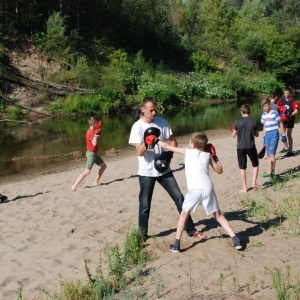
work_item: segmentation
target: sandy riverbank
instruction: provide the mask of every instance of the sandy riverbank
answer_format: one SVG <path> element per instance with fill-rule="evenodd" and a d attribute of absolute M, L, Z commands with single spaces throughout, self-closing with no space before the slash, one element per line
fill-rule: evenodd
<path fill-rule="evenodd" d="M 94 272 L 99 263 L 99 250 L 106 245 L 122 244 L 129 229 L 137 225 L 138 197 L 137 159 L 133 146 L 119 152 L 118 156 L 104 157 L 108 167 L 99 186 L 91 187 L 97 170 L 94 166 L 91 174 L 78 187 L 76 192 L 71 192 L 71 185 L 85 165 L 85 160 L 72 162 L 56 168 L 51 168 L 17 176 L 10 176 L 1 181 L 1 192 L 9 197 L 10 203 L 0 205 L 1 216 L 0 271 L 0 298 L 6 300 L 17 299 L 16 293 L 19 287 L 23 285 L 23 295 L 28 299 L 40 299 L 47 293 L 59 288 L 61 282 L 86 278 L 83 259 L 90 261 L 91 271 Z M 230 130 L 207 131 L 209 141 L 215 145 L 218 156 L 224 168 L 224 173 L 219 175 L 210 170 L 222 211 L 227 213 L 235 230 L 247 243 L 246 251 L 238 252 L 232 248 L 231 241 L 211 217 L 206 215 L 201 207 L 192 216 L 197 228 L 204 231 L 209 237 L 207 241 L 198 241 L 183 234 L 182 246 L 186 251 L 179 254 L 169 253 L 169 244 L 173 242 L 178 214 L 170 198 L 161 187 L 157 186 L 154 193 L 150 222 L 149 233 L 158 237 L 147 242 L 149 249 L 158 255 L 158 259 L 146 266 L 154 270 L 156 281 L 161 278 L 165 286 L 161 289 L 161 299 L 190 299 L 194 295 L 198 295 L 196 299 L 220 299 L 220 277 L 223 273 L 223 299 L 276 299 L 270 276 L 263 266 L 284 270 L 289 264 L 296 274 L 300 270 L 299 249 L 299 237 L 295 237 L 283 230 L 263 229 L 260 224 L 246 217 L 241 202 L 246 196 L 239 193 L 241 187 L 236 154 L 236 139 L 231 139 Z M 295 157 L 281 159 L 283 155 L 278 155 L 277 171 L 278 177 L 292 169 L 299 168 L 300 124 L 297 124 L 293 132 Z M 280 190 L 275 191 L 265 178 L 258 178 L 259 191 L 249 190 L 248 198 L 258 199 L 265 195 L 272 197 L 281 197 Z M 182 155 L 174 155 L 171 165 L 182 192 L 186 192 Z M 145 284 L 151 299 L 155 299 L 156 282 L 149 277 Z M 178 137 L 179 146 L 187 145 L 189 136 Z M 261 172 L 266 171 L 266 160 L 262 159 L 259 164 Z M 250 163 L 248 169 L 248 184 L 252 183 Z M 236 292 L 233 282 L 237 282 L 243 292 Z M 262 145 L 262 136 L 257 139 L 257 149 Z M 251 296 L 247 291 L 246 285 L 251 283 Z"/>

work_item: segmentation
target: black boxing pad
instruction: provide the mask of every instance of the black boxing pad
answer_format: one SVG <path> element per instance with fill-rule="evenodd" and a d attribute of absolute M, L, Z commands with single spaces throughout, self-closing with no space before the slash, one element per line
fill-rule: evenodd
<path fill-rule="evenodd" d="M 147 149 L 153 149 L 155 145 L 156 144 L 151 145 L 147 144 L 146 141 L 146 137 L 151 135 L 155 135 L 158 139 L 160 135 L 160 129 L 156 127 L 149 127 L 151 128 L 147 128 L 144 133 L 144 139 L 145 145 Z"/>
<path fill-rule="evenodd" d="M 155 159 L 154 166 L 156 170 L 162 173 L 166 171 L 169 168 L 171 160 L 173 157 L 173 152 L 171 151 L 166 151 L 162 153 Z"/>

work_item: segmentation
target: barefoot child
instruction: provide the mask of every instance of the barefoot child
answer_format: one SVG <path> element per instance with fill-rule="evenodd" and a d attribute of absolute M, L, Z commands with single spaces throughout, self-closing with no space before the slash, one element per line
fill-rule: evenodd
<path fill-rule="evenodd" d="M 242 117 L 234 122 L 234 125 L 232 131 L 232 136 L 233 138 L 237 137 L 237 154 L 238 162 L 240 170 L 240 174 L 242 182 L 242 190 L 239 191 L 243 193 L 248 193 L 246 177 L 247 161 L 247 155 L 251 161 L 253 169 L 252 180 L 252 189 L 258 189 L 257 180 L 259 168 L 259 164 L 257 151 L 255 143 L 255 137 L 258 137 L 259 134 L 256 120 L 250 117 L 250 106 L 246 104 L 241 106 L 240 110 Z"/>
<path fill-rule="evenodd" d="M 216 155 L 215 149 L 211 144 L 207 144 L 208 139 L 205 133 L 198 132 L 192 134 L 189 143 L 189 148 L 180 148 L 171 146 L 164 142 L 158 140 L 157 144 L 167 150 L 168 150 L 185 155 L 185 172 L 188 190 L 183 204 L 177 227 L 175 243 L 171 246 L 170 251 L 176 253 L 180 252 L 180 240 L 188 217 L 191 211 L 195 212 L 200 203 L 208 214 L 212 214 L 231 238 L 234 246 L 237 250 L 241 250 L 243 248 L 238 237 L 237 237 L 228 221 L 221 212 L 219 206 L 217 198 L 211 178 L 209 176 L 209 163 L 219 175 L 223 172 L 222 167 Z M 203 233 L 203 238 L 208 238 L 204 235 Z"/>
<path fill-rule="evenodd" d="M 101 133 L 102 127 L 102 122 L 92 117 L 88 121 L 90 126 L 86 133 L 86 149 L 87 147 L 86 156 L 87 160 L 86 165 L 86 169 L 80 174 L 75 182 L 72 186 L 72 190 L 75 191 L 79 183 L 88 175 L 89 175 L 94 164 L 94 163 L 101 167 L 100 168 L 96 178 L 92 186 L 97 186 L 101 177 L 107 166 L 99 155 L 97 154 L 98 150 L 98 140 Z"/>

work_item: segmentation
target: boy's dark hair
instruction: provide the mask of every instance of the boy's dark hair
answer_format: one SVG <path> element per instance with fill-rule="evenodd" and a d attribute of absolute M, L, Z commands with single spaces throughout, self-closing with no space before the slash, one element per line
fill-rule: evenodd
<path fill-rule="evenodd" d="M 264 98 L 261 102 L 261 105 L 264 106 L 266 104 L 270 104 L 270 98 L 266 97 L 268 98 Z"/>
<path fill-rule="evenodd" d="M 276 99 L 278 96 L 277 92 L 272 92 L 269 97 L 272 99 Z"/>
<path fill-rule="evenodd" d="M 208 142 L 208 138 L 206 134 L 202 132 L 196 132 L 191 135 L 191 142 L 194 143 L 197 149 L 204 151 Z"/>
<path fill-rule="evenodd" d="M 248 104 L 244 104 L 240 107 L 240 111 L 244 114 L 250 114 L 250 106 Z"/>
<path fill-rule="evenodd" d="M 290 91 L 288 92 L 292 93 L 292 89 L 289 87 L 287 87 L 283 90 L 286 91 Z"/>

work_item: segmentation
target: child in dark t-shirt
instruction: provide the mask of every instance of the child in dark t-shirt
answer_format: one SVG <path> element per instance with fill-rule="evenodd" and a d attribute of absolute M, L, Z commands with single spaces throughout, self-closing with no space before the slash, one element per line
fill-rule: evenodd
<path fill-rule="evenodd" d="M 237 155 L 240 172 L 242 183 L 242 190 L 239 191 L 243 193 L 248 193 L 246 177 L 247 161 L 247 155 L 252 163 L 253 170 L 252 181 L 252 189 L 258 189 L 257 179 L 259 168 L 259 164 L 257 151 L 255 143 L 255 137 L 258 137 L 259 133 L 257 128 L 257 124 L 256 120 L 250 117 L 250 109 L 249 105 L 245 104 L 240 107 L 242 118 L 236 120 L 232 129 L 232 136 L 233 138 L 237 137 Z"/>

